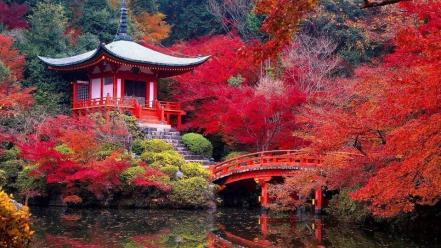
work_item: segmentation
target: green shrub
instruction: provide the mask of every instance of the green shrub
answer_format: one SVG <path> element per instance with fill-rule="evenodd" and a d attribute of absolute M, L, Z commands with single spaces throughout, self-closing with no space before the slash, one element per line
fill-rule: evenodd
<path fill-rule="evenodd" d="M 209 158 L 212 156 L 213 147 L 210 141 L 204 137 L 200 134 L 194 133 L 188 133 L 182 136 L 183 143 L 187 146 L 190 151 L 196 154 Z"/>
<path fill-rule="evenodd" d="M 17 160 L 20 153 L 20 151 L 17 147 L 13 146 L 13 147 L 4 151 L 1 155 L 0 159 L 4 161 L 13 160 Z"/>
<path fill-rule="evenodd" d="M 150 152 L 146 151 L 141 155 L 141 159 L 152 166 L 158 168 L 160 168 L 167 165 L 171 165 L 175 166 L 180 167 L 185 163 L 185 159 L 184 158 L 181 154 L 176 151 L 170 150 L 171 151 L 166 151 L 158 153 Z"/>
<path fill-rule="evenodd" d="M 181 169 L 183 173 L 186 177 L 201 177 L 207 179 L 209 178 L 210 174 L 208 170 L 204 168 L 202 164 L 198 163 L 186 163 L 182 165 Z"/>
<path fill-rule="evenodd" d="M 57 146 L 56 145 L 55 150 L 62 154 L 67 154 L 65 155 L 71 154 L 75 153 L 74 152 L 70 147 L 65 144 L 62 144 Z"/>
<path fill-rule="evenodd" d="M 239 157 L 244 155 L 248 153 L 247 152 L 239 151 L 232 151 L 234 152 L 230 152 L 226 157 L 225 155 L 224 161 L 225 161 Z"/>
<path fill-rule="evenodd" d="M 160 171 L 164 173 L 170 177 L 172 179 L 176 178 L 176 173 L 178 172 L 179 168 L 179 167 L 172 165 L 165 165 L 160 168 Z"/>
<path fill-rule="evenodd" d="M 132 146 L 132 151 L 136 154 L 140 155 L 144 153 L 145 152 L 149 152 L 158 153 L 166 151 L 170 151 L 174 150 L 174 147 L 170 144 L 162 140 L 158 139 L 138 139 L 136 140 L 135 140 Z"/>
<path fill-rule="evenodd" d="M 100 149 L 97 153 L 97 156 L 98 154 L 99 158 L 104 159 L 112 155 L 112 153 L 122 147 L 119 146 L 119 145 L 111 143 L 105 143 Z"/>
<path fill-rule="evenodd" d="M 361 223 L 365 222 L 365 220 L 371 216 L 370 211 L 361 203 L 355 201 L 351 199 L 350 193 L 356 190 L 354 189 L 342 189 L 339 194 L 333 196 L 329 203 L 328 207 L 326 211 L 331 215 L 341 220 L 348 222 L 352 222 Z"/>
<path fill-rule="evenodd" d="M 0 169 L 0 188 L 2 188 L 5 184 L 6 186 L 7 181 L 7 177 L 6 172 Z"/>
<path fill-rule="evenodd" d="M 132 152 L 138 155 L 141 155 L 144 151 L 144 139 L 135 139 L 132 145 Z"/>
<path fill-rule="evenodd" d="M 19 173 L 16 181 L 16 185 L 19 190 L 21 194 L 25 196 L 25 202 L 27 202 L 29 198 L 35 196 L 39 194 L 45 194 L 46 190 L 46 181 L 44 178 L 40 177 L 31 176 L 30 173 L 38 167 L 34 165 L 30 166 L 25 166 L 21 172 Z"/>
<path fill-rule="evenodd" d="M 199 207 L 203 206 L 210 200 L 209 183 L 206 179 L 199 177 L 190 178 L 179 180 L 173 183 L 173 189 L 171 194 L 170 199 L 177 204 L 188 207 Z"/>
<path fill-rule="evenodd" d="M 20 172 L 24 167 L 26 163 L 22 160 L 11 160 L 0 163 L 0 170 L 5 171 L 6 183 L 4 187 L 7 192 L 13 192 L 16 190 L 15 185 L 16 180 Z"/>
<path fill-rule="evenodd" d="M 129 184 L 139 175 L 141 175 L 145 173 L 146 172 L 144 168 L 140 166 L 135 166 L 127 169 L 121 173 L 121 177 L 123 181 Z"/>
<path fill-rule="evenodd" d="M 149 152 L 153 152 L 158 153 L 168 151 L 173 151 L 174 149 L 173 145 L 170 144 L 162 140 L 158 139 L 146 139 L 145 141 L 144 139 L 145 151 Z"/>
<path fill-rule="evenodd" d="M 130 134 L 131 132 L 132 137 L 136 139 L 141 137 L 143 136 L 142 132 L 137 123 L 138 123 L 138 121 L 136 117 L 123 114 L 121 114 L 127 127 L 128 127 Z"/>

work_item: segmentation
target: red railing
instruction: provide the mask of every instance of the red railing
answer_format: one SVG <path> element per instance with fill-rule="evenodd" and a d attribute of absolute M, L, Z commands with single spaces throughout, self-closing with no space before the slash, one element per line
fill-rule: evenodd
<path fill-rule="evenodd" d="M 132 99 L 133 109 L 133 114 L 136 118 L 140 118 L 141 116 L 141 112 L 142 108 L 141 106 L 136 99 Z"/>
<path fill-rule="evenodd" d="M 108 97 L 100 98 L 74 101 L 73 106 L 73 110 L 78 112 L 82 111 L 95 110 L 102 111 L 107 111 L 115 109 L 121 109 L 125 111 L 130 111 L 134 116 L 138 118 L 142 118 L 143 112 L 143 108 L 155 111 L 161 122 L 168 123 L 170 124 L 170 116 L 177 116 L 177 127 L 179 128 L 181 124 L 181 116 L 186 114 L 181 109 L 180 103 L 174 102 L 170 102 L 154 100 L 152 108 L 140 104 L 137 99 L 133 97 L 118 98 Z"/>
<path fill-rule="evenodd" d="M 107 97 L 105 98 L 99 98 L 83 100 L 78 100 L 74 102 L 73 107 L 75 109 L 87 108 L 96 107 L 115 107 L 132 108 L 133 106 L 133 99 L 127 98 L 117 98 Z"/>
<path fill-rule="evenodd" d="M 155 103 L 155 107 L 157 114 L 160 118 L 160 121 L 163 122 L 165 118 L 164 113 L 165 112 L 164 107 L 159 103 L 161 102 L 156 100 Z"/>
<path fill-rule="evenodd" d="M 181 111 L 181 104 L 178 102 L 171 102 L 163 101 L 159 101 L 159 104 L 165 109 L 163 110 L 170 111 Z"/>
<path fill-rule="evenodd" d="M 279 150 L 275 151 L 267 151 L 249 154 L 245 155 L 229 160 L 223 162 L 216 165 L 211 168 L 212 181 L 222 177 L 227 174 L 231 174 L 246 169 L 254 169 L 263 170 L 267 167 L 273 167 L 277 165 L 286 166 L 315 166 L 320 164 L 324 161 L 318 156 L 313 156 L 305 152 L 297 150 Z"/>

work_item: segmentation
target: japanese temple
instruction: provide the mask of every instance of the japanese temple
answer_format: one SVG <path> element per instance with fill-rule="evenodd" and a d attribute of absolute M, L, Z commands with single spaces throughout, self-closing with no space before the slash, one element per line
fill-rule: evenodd
<path fill-rule="evenodd" d="M 83 115 L 93 112 L 118 110 L 131 113 L 143 123 L 160 124 L 170 125 L 179 128 L 182 123 L 182 118 L 185 114 L 178 102 L 166 102 L 158 99 L 158 87 L 159 79 L 175 76 L 192 71 L 196 67 L 208 60 L 209 56 L 189 58 L 171 56 L 148 48 L 136 43 L 128 33 L 128 13 L 126 1 L 122 0 L 121 15 L 119 28 L 113 42 L 106 44 L 101 43 L 97 49 L 71 57 L 59 58 L 38 57 L 47 65 L 50 70 L 60 71 L 71 79 L 73 88 L 73 114 Z"/>

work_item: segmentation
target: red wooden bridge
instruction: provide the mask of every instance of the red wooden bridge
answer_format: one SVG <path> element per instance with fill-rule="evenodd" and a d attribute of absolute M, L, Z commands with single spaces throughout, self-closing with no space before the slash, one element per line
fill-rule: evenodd
<path fill-rule="evenodd" d="M 306 152 L 295 150 L 278 150 L 276 151 L 267 151 L 248 154 L 223 162 L 211 167 L 211 178 L 212 182 L 219 185 L 222 190 L 232 183 L 244 180 L 252 179 L 261 186 L 261 190 L 260 203 L 263 208 L 267 208 L 269 203 L 268 188 L 269 182 L 275 177 L 288 177 L 299 170 L 315 170 L 323 161 L 320 156 L 314 156 Z M 316 192 L 316 210 L 320 210 L 322 206 L 322 193 L 320 188 Z"/>

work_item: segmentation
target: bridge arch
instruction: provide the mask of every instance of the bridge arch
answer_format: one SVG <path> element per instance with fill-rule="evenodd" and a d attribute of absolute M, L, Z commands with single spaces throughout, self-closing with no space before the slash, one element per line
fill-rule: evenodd
<path fill-rule="evenodd" d="M 269 200 L 269 196 L 268 192 L 269 182 L 275 177 L 287 177 L 300 170 L 317 170 L 323 161 L 321 157 L 316 155 L 312 155 L 306 152 L 297 150 L 275 150 L 273 151 L 266 151 L 248 154 L 229 160 L 223 162 L 211 167 L 211 181 L 220 186 L 220 190 L 224 189 L 230 184 L 245 180 L 253 179 L 261 188 L 260 205 L 264 208 L 268 208 Z M 317 195 L 320 199 L 316 199 L 316 203 L 321 209 L 321 188 Z"/>

